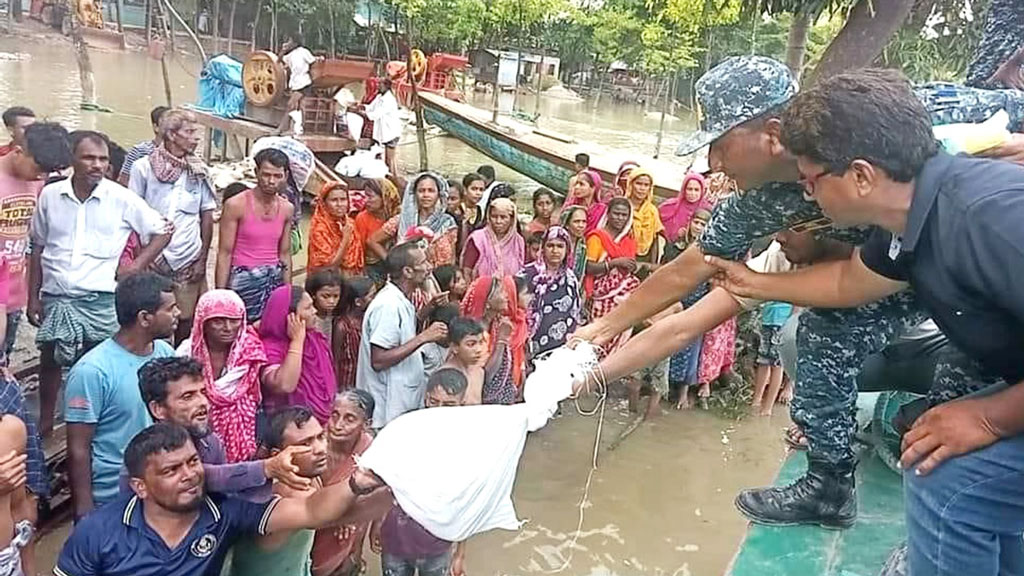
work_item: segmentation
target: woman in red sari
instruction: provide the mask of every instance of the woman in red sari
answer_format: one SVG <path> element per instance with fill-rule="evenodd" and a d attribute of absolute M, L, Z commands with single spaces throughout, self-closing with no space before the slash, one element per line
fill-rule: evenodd
<path fill-rule="evenodd" d="M 489 335 L 488 342 L 490 356 L 485 368 L 485 377 L 483 389 L 483 404 L 511 404 L 517 401 L 522 384 L 526 357 L 526 343 L 529 336 L 526 314 L 519 303 L 519 293 L 514 279 L 510 276 L 501 277 L 481 276 L 473 281 L 462 303 L 460 311 L 462 315 L 481 322 Z"/>
<path fill-rule="evenodd" d="M 331 182 L 324 185 L 316 201 L 309 228 L 310 238 L 308 250 L 307 274 L 322 268 L 330 268 L 338 270 L 345 276 L 357 275 L 362 273 L 364 262 L 363 246 L 354 226 L 354 220 L 349 217 L 350 207 L 350 199 L 347 185 L 343 182 Z"/>
<path fill-rule="evenodd" d="M 579 206 L 585 209 L 587 213 L 587 220 L 586 235 L 598 228 L 606 212 L 606 205 L 600 201 L 600 196 L 603 185 L 603 181 L 598 172 L 590 170 L 584 170 L 575 175 L 570 181 L 569 196 L 564 204 L 563 209 L 573 206 Z"/>
<path fill-rule="evenodd" d="M 632 218 L 632 206 L 627 198 L 617 197 L 609 201 L 607 212 L 603 225 L 587 235 L 587 273 L 585 287 L 591 306 L 591 318 L 596 319 L 602 317 L 627 298 L 639 285 L 640 281 L 634 274 L 637 268 L 637 246 L 630 233 Z M 605 345 L 605 351 L 609 353 L 625 343 L 631 335 L 630 328 Z"/>

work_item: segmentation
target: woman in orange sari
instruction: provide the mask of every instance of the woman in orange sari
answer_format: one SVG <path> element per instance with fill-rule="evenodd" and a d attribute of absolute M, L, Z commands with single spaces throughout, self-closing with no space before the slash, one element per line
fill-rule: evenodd
<path fill-rule="evenodd" d="M 641 283 L 634 274 L 637 268 L 637 246 L 630 232 L 632 224 L 632 209 L 629 199 L 617 197 L 609 201 L 607 212 L 603 225 L 587 235 L 587 265 L 586 290 L 591 306 L 591 318 L 596 319 L 608 314 L 615 306 L 624 301 Z M 624 344 L 632 334 L 630 328 L 605 345 L 605 351 L 609 353 Z"/>
<path fill-rule="evenodd" d="M 401 202 L 401 198 L 397 187 L 388 178 L 378 180 L 367 180 L 364 185 L 364 190 L 366 198 L 365 207 L 354 219 L 354 223 L 360 243 L 364 250 L 365 266 L 365 274 L 381 286 L 387 278 L 384 262 L 389 244 L 385 246 L 370 245 L 368 239 L 390 219 L 399 213 Z M 375 247 L 380 249 L 375 251 Z"/>
<path fill-rule="evenodd" d="M 489 335 L 488 342 L 490 355 L 485 367 L 485 375 L 483 389 L 483 404 L 512 404 L 519 399 L 526 358 L 526 343 L 529 336 L 526 314 L 519 302 L 519 292 L 512 276 L 497 277 L 479 276 L 472 282 L 462 303 L 460 311 L 462 315 L 481 322 Z"/>
<path fill-rule="evenodd" d="M 342 182 L 331 182 L 324 186 L 317 199 L 310 225 L 310 239 L 308 251 L 307 275 L 321 268 L 332 268 L 340 270 L 343 276 L 354 276 L 362 273 L 364 262 L 363 247 L 356 232 L 353 219 L 349 217 L 349 195 L 347 185 Z"/>

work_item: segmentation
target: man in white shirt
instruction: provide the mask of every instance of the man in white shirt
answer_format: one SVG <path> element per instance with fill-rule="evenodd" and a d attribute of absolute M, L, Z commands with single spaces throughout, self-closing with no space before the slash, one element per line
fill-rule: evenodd
<path fill-rule="evenodd" d="M 373 141 L 385 148 L 385 161 L 391 174 L 398 174 L 395 164 L 395 152 L 402 133 L 402 127 L 397 100 L 392 90 L 392 82 L 390 78 L 383 78 L 378 85 L 378 96 L 364 109 L 367 119 L 374 122 L 373 133 Z"/>
<path fill-rule="evenodd" d="M 213 233 L 213 214 L 218 206 L 209 179 L 208 168 L 195 152 L 200 140 L 200 128 L 193 113 L 185 110 L 174 109 L 164 113 L 160 121 L 160 144 L 149 156 L 139 159 L 131 170 L 129 188 L 174 225 L 174 232 L 167 246 L 152 266 L 152 270 L 174 281 L 176 286 L 174 292 L 182 316 L 175 335 L 175 343 L 188 337 L 196 304 L 206 285 L 207 260 Z"/>
<path fill-rule="evenodd" d="M 291 34 L 282 45 L 282 60 L 289 72 L 288 88 L 290 92 L 286 115 L 282 120 L 279 127 L 283 133 L 291 120 L 293 131 L 297 134 L 302 134 L 300 105 L 303 97 L 312 93 L 312 79 L 310 73 L 310 66 L 318 60 L 303 44 L 303 38 L 296 34 Z"/>
<path fill-rule="evenodd" d="M 109 150 L 106 135 L 91 131 L 79 131 L 71 136 L 73 176 L 43 187 L 31 225 L 32 250 L 29 265 L 28 321 L 39 328 L 36 340 L 40 350 L 40 427 L 44 434 L 51 429 L 62 366 L 71 366 L 84 352 L 112 335 L 118 327 L 114 307 L 114 293 L 118 278 L 146 269 L 170 242 L 172 228 L 169 223 L 135 194 L 105 177 L 109 164 Z M 133 263 L 119 268 L 119 259 L 132 230 L 146 243 Z"/>

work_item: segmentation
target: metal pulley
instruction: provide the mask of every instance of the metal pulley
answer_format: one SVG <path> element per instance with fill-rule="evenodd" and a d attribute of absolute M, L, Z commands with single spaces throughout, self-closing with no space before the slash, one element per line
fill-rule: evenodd
<path fill-rule="evenodd" d="M 243 65 L 242 74 L 243 89 L 248 102 L 258 107 L 269 107 L 279 100 L 287 91 L 287 71 L 277 55 L 269 51 L 257 51 L 250 54 Z"/>

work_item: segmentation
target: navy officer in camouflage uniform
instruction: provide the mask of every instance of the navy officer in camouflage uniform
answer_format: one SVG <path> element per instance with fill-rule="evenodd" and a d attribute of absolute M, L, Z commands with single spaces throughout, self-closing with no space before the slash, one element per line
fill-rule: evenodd
<path fill-rule="evenodd" d="M 707 73 L 697 84 L 697 95 L 703 111 L 702 130 L 681 145 L 680 153 L 689 153 L 711 143 L 711 167 L 729 174 L 745 192 L 733 195 L 718 205 L 699 243 L 651 276 L 629 299 L 604 318 L 577 331 L 576 338 L 601 344 L 626 328 L 664 308 L 712 276 L 716 270 L 703 262 L 704 253 L 734 260 L 743 258 L 755 240 L 787 229 L 827 229 L 827 235 L 858 245 L 867 238 L 868 230 L 832 230 L 815 203 L 805 200 L 795 160 L 781 145 L 779 116 L 798 88 L 785 66 L 766 57 L 732 57 Z M 797 389 L 792 408 L 793 419 L 804 428 L 809 444 L 809 473 L 788 487 L 745 490 L 735 499 L 739 509 L 754 522 L 779 525 L 807 523 L 836 528 L 851 526 L 857 514 L 853 471 L 856 463 L 850 441 L 855 427 L 856 377 L 865 358 L 883 347 L 904 329 L 921 322 L 925 316 L 908 291 L 857 309 L 843 310 L 812 309 L 801 315 L 798 336 Z M 739 311 L 739 305 L 732 296 L 718 288 L 684 313 L 656 325 L 601 363 L 609 378 L 662 358 L 690 339 Z M 959 121 L 981 122 L 992 113 L 987 107 L 967 106 L 957 111 Z"/>

